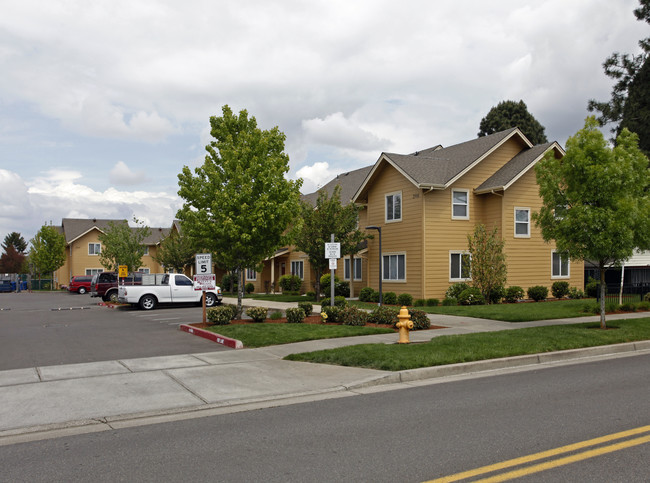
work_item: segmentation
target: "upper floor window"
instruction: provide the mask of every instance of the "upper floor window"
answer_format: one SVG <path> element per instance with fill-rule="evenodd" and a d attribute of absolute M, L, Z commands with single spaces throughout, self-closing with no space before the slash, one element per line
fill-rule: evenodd
<path fill-rule="evenodd" d="M 471 258 L 469 253 L 465 252 L 450 252 L 450 280 L 455 281 L 471 280 L 471 267 L 470 262 Z"/>
<path fill-rule="evenodd" d="M 145 245 L 144 248 L 143 256 L 149 255 L 149 246 L 147 245 Z"/>
<path fill-rule="evenodd" d="M 563 257 L 560 253 L 553 251 L 552 254 L 552 278 L 568 278 L 570 275 L 570 263 L 568 257 Z"/>
<path fill-rule="evenodd" d="M 515 208 L 515 224 L 514 237 L 530 237 L 530 208 Z"/>
<path fill-rule="evenodd" d="M 354 280 L 362 280 L 362 258 L 354 258 Z M 344 280 L 350 280 L 351 276 L 350 270 L 351 266 L 350 259 L 345 257 L 344 262 Z"/>
<path fill-rule="evenodd" d="M 247 268 L 246 271 L 246 279 L 250 281 L 256 281 L 257 275 L 257 271 L 256 273 L 255 269 Z"/>
<path fill-rule="evenodd" d="M 452 219 L 469 219 L 469 190 L 452 190 Z"/>
<path fill-rule="evenodd" d="M 383 270 L 382 276 L 383 280 L 394 281 L 405 281 L 405 254 L 389 254 L 383 256 L 382 268 Z"/>
<path fill-rule="evenodd" d="M 99 243 L 89 243 L 88 246 L 88 254 L 91 255 L 99 255 L 101 252 L 101 244 Z"/>
<path fill-rule="evenodd" d="M 304 269 L 304 262 L 302 261 L 291 261 L 291 274 L 295 276 L 297 275 L 298 276 L 302 279 L 304 279 L 304 275 L 303 271 Z"/>
<path fill-rule="evenodd" d="M 401 208 L 402 202 L 402 193 L 400 192 L 393 193 L 387 194 L 385 198 L 386 202 L 386 222 L 401 221 L 402 217 L 402 212 Z"/>

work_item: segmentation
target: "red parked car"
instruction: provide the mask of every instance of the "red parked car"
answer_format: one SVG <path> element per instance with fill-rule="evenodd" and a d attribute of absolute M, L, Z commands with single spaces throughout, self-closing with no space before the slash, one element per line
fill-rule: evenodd
<path fill-rule="evenodd" d="M 68 288 L 68 292 L 75 292 L 80 294 L 84 294 L 90 291 L 90 287 L 92 278 L 92 276 L 73 276 L 70 281 Z"/>

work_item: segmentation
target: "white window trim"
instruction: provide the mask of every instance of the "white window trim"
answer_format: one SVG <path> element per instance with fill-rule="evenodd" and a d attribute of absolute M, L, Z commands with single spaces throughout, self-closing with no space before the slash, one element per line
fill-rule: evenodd
<path fill-rule="evenodd" d="M 450 191 L 451 195 L 451 218 L 455 220 L 470 220 L 469 212 L 470 214 L 470 190 L 466 189 L 461 189 L 455 188 Z M 467 201 L 466 208 L 466 216 L 454 216 L 454 192 L 462 192 L 466 193 L 467 197 Z"/>
<path fill-rule="evenodd" d="M 569 279 L 571 275 L 571 263 L 570 259 L 567 259 L 567 274 L 565 275 L 554 275 L 553 272 L 553 256 L 557 253 L 560 258 L 560 272 L 561 270 L 562 263 L 563 258 L 558 254 L 557 250 L 552 250 L 551 255 L 551 278 L 554 279 Z"/>
<path fill-rule="evenodd" d="M 354 281 L 362 281 L 363 265 L 363 259 L 359 257 L 355 257 L 354 260 L 355 266 L 358 262 L 361 266 L 361 268 L 359 271 L 355 270 L 354 277 Z M 351 260 L 348 256 L 344 260 L 344 265 L 343 270 L 344 276 L 344 280 L 350 280 L 349 274 L 350 270 L 348 270 L 348 275 L 346 276 L 346 272 L 345 268 L 346 264 L 351 268 Z"/>
<path fill-rule="evenodd" d="M 294 263 L 299 264 L 301 264 L 302 268 L 300 271 L 302 272 L 302 276 L 298 273 L 294 274 L 300 276 L 300 278 L 304 280 L 304 261 L 302 260 L 293 260 L 291 261 L 290 262 L 290 274 L 293 275 L 294 275 L 293 270 L 293 265 Z"/>
<path fill-rule="evenodd" d="M 144 246 L 144 251 L 143 256 L 148 256 L 149 254 L 149 246 L 147 245 Z"/>
<path fill-rule="evenodd" d="M 101 252 L 101 243 L 97 243 L 93 242 L 94 243 L 88 243 L 88 255 L 91 256 L 98 256 Z M 95 247 L 98 246 L 99 246 L 99 252 L 96 252 L 91 254 L 90 252 L 90 248 L 91 244 L 93 246 L 93 250 L 95 251 Z"/>
<path fill-rule="evenodd" d="M 392 283 L 407 283 L 407 267 L 406 252 L 382 252 L 382 259 L 381 274 L 383 282 Z M 399 256 L 404 255 L 404 279 L 388 279 L 384 278 L 384 269 L 383 271 L 384 263 L 384 256 Z"/>
<path fill-rule="evenodd" d="M 401 222 L 403 218 L 403 200 L 402 191 L 394 191 L 396 192 L 386 193 L 384 201 L 385 215 L 385 223 L 392 223 Z M 388 213 L 387 198 L 390 196 L 395 196 L 399 194 L 400 202 L 400 218 L 397 218 L 389 220 L 388 217 Z"/>
<path fill-rule="evenodd" d="M 249 281 L 257 281 L 257 272 L 253 269 L 246 269 L 246 280 Z M 249 277 L 250 273 L 254 274 L 254 276 L 253 277 Z"/>
<path fill-rule="evenodd" d="M 528 207 L 514 207 L 513 216 L 514 224 L 513 228 L 514 238 L 531 238 L 531 209 Z M 527 230 L 527 234 L 517 234 L 516 228 L 518 223 L 524 223 L 522 222 L 518 222 L 516 217 L 517 211 L 527 211 L 528 213 Z"/>
<path fill-rule="evenodd" d="M 138 270 L 138 272 L 145 274 L 150 274 L 150 268 L 146 267 L 140 267 Z"/>
<path fill-rule="evenodd" d="M 105 270 L 102 268 L 86 268 L 84 269 L 86 276 L 91 276 L 95 274 L 96 273 L 101 273 Z M 87 273 L 90 272 L 92 273 Z"/>
<path fill-rule="evenodd" d="M 461 255 L 461 264 L 462 262 L 462 255 L 470 255 L 470 264 L 471 262 L 471 255 L 469 251 L 465 250 L 450 250 L 449 253 L 448 264 L 449 262 L 449 281 L 454 283 L 459 282 L 464 282 L 472 280 L 471 275 L 471 264 L 470 267 L 470 276 L 467 278 L 459 277 L 461 278 L 452 278 L 452 272 L 451 274 L 452 266 L 452 255 Z M 462 264 L 460 270 L 462 275 Z"/>

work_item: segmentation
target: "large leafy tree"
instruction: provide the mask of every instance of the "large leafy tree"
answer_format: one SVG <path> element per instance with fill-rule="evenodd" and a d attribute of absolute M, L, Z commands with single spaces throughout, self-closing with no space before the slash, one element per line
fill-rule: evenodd
<path fill-rule="evenodd" d="M 624 128 L 612 148 L 605 139 L 595 117 L 588 117 L 583 129 L 568 139 L 566 157 L 557 160 L 551 152 L 536 166 L 537 179 L 543 204 L 539 212 L 532 215 L 536 223 L 540 227 L 545 241 L 554 240 L 558 251 L 572 259 L 586 259 L 596 261 L 600 271 L 601 293 L 601 327 L 605 329 L 605 272 L 609 267 L 619 265 L 633 254 L 635 248 L 650 249 L 650 175 L 648 169 L 648 160 L 639 149 L 637 135 Z"/>
<path fill-rule="evenodd" d="M 17 232 L 13 232 L 5 236 L 2 246 L 6 253 L 8 246 L 13 246 L 18 253 L 25 254 L 27 247 L 27 243 L 21 235 Z"/>
<path fill-rule="evenodd" d="M 490 110 L 486 116 L 480 121 L 480 130 L 477 137 L 488 135 L 514 127 L 518 127 L 531 142 L 535 145 L 547 142 L 544 126 L 539 123 L 529 111 L 525 103 L 521 99 L 519 102 L 508 100 L 501 102 Z"/>
<path fill-rule="evenodd" d="M 137 271 L 141 266 L 146 247 L 143 242 L 151 233 L 150 229 L 134 217 L 133 221 L 138 226 L 131 228 L 126 220 L 120 222 L 109 222 L 109 228 L 97 237 L 102 244 L 102 248 L 99 256 L 100 262 L 107 270 L 117 271 L 119 265 L 127 265 L 129 272 Z"/>
<path fill-rule="evenodd" d="M 257 125 L 256 119 L 243 110 L 236 116 L 227 105 L 222 107 L 222 116 L 210 118 L 212 141 L 206 146 L 207 154 L 203 165 L 195 169 L 193 174 L 186 165 L 179 175 L 179 195 L 185 200 L 176 217 L 181 221 L 184 235 L 192 239 L 195 245 L 211 252 L 218 265 L 228 270 L 235 270 L 241 275 L 246 268 L 256 268 L 277 249 L 290 241 L 288 229 L 299 211 L 301 180 L 288 180 L 285 176 L 289 169 L 289 157 L 284 151 L 285 135 L 276 127 L 269 130 L 261 130 Z M 239 283 L 238 310 L 241 314 L 241 301 L 243 297 L 243 284 Z"/>
<path fill-rule="evenodd" d="M 179 272 L 183 271 L 185 267 L 192 264 L 196 251 L 194 246 L 188 237 L 173 231 L 170 235 L 163 240 L 159 246 L 155 256 L 152 256 L 155 260 L 166 268 L 175 270 Z"/>
<path fill-rule="evenodd" d="M 640 141 L 639 145 L 646 153 L 650 152 L 650 131 L 648 127 L 650 108 L 650 92 L 648 88 L 649 76 L 650 36 L 639 41 L 641 53 L 634 55 L 615 52 L 604 61 L 603 66 L 606 75 L 615 81 L 609 101 L 601 102 L 592 99 L 588 103 L 588 109 L 599 113 L 598 120 L 601 126 L 612 123 L 611 131 L 616 137 L 626 127 L 639 135 Z M 634 10 L 634 14 L 638 20 L 650 23 L 650 0 L 640 0 L 640 6 Z"/>
<path fill-rule="evenodd" d="M 335 242 L 341 243 L 341 252 L 343 256 L 357 253 L 359 243 L 371 236 L 357 229 L 358 212 L 360 208 L 352 203 L 342 206 L 340 198 L 340 186 L 336 186 L 330 198 L 324 189 L 319 192 L 315 207 L 308 203 L 302 201 L 301 216 L 303 223 L 296 236 L 295 243 L 296 249 L 307 254 L 311 266 L 314 270 L 316 275 L 316 287 L 317 301 L 320 300 L 320 277 L 328 266 L 328 261 L 325 257 L 325 244 L 331 241 L 331 234 L 335 235 Z"/>
<path fill-rule="evenodd" d="M 505 242 L 501 238 L 496 227 L 489 233 L 484 224 L 478 224 L 475 228 L 473 235 L 468 235 L 468 245 L 471 256 L 471 272 L 472 284 L 479 289 L 487 302 L 490 304 L 505 285 L 507 278 L 507 272 L 506 257 L 504 251 Z"/>
<path fill-rule="evenodd" d="M 53 272 L 60 268 L 65 262 L 65 253 L 66 243 L 64 235 L 51 225 L 46 224 L 41 227 L 31 242 L 32 247 L 30 251 L 29 259 L 35 270 L 39 275 L 51 273 L 53 278 Z"/>

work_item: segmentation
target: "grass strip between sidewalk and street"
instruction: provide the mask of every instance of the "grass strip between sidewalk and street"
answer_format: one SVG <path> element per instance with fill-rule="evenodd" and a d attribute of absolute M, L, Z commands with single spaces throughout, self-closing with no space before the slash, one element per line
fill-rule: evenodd
<path fill-rule="evenodd" d="M 610 321 L 607 331 L 600 329 L 598 323 L 538 327 L 459 335 L 451 335 L 436 337 L 426 343 L 402 344 L 365 344 L 307 353 L 292 354 L 286 357 L 287 360 L 321 363 L 394 371 L 523 355 L 589 347 L 644 340 L 650 340 L 650 318 Z"/>
<path fill-rule="evenodd" d="M 313 340 L 344 337 L 349 337 L 387 333 L 394 333 L 394 329 L 373 327 L 355 326 L 307 324 L 298 324 L 252 323 L 246 324 L 212 326 L 205 329 L 227 337 L 242 341 L 245 347 L 251 348 Z"/>

